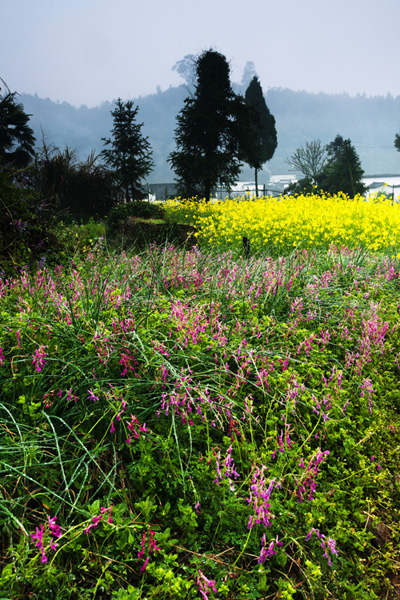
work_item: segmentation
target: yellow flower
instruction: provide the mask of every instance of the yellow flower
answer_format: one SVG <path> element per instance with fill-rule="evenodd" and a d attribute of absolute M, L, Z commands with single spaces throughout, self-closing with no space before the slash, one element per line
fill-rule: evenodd
<path fill-rule="evenodd" d="M 391 246 L 400 245 L 400 206 L 389 201 L 383 196 L 376 195 L 367 201 L 359 195 L 352 199 L 342 193 L 329 197 L 316 194 L 309 195 L 255 198 L 250 200 L 237 198 L 207 203 L 203 201 L 194 202 L 174 200 L 166 203 L 166 215 L 180 222 L 189 219 L 198 229 L 197 235 L 216 247 L 224 243 L 237 247 L 243 236 L 248 237 L 253 247 L 261 250 L 273 243 L 279 244 L 282 251 L 289 250 L 300 243 L 302 247 L 329 248 L 331 244 L 355 247 L 359 245 L 377 250 L 383 250 Z"/>

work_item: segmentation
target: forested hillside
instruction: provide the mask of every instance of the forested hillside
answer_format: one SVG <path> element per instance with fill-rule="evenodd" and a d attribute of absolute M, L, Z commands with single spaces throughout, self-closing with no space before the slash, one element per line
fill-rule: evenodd
<path fill-rule="evenodd" d="M 313 94 L 303 91 L 297 92 L 287 89 L 270 88 L 266 94 L 266 102 L 276 121 L 278 137 L 278 147 L 272 160 L 266 164 L 260 174 L 260 182 L 268 182 L 269 174 L 286 173 L 289 168 L 285 161 L 295 149 L 314 139 L 320 139 L 323 144 L 329 144 L 339 132 L 346 139 L 350 138 L 356 149 L 366 174 L 400 173 L 400 156 L 394 146 L 394 136 L 400 129 L 400 97 L 385 96 L 367 97 L 363 94 L 353 98 L 346 94 Z M 65 102 L 61 103 L 22 93 L 20 99 L 27 113 L 32 115 L 30 122 L 40 148 L 43 132 L 47 144 L 54 144 L 62 149 L 67 145 L 78 152 L 79 157 L 85 159 L 92 150 L 99 152 L 103 149 L 102 137 L 108 137 L 112 124 L 111 110 L 114 102 L 104 102 L 100 107 L 90 108 L 83 106 L 77 108 Z M 176 124 L 175 118 L 189 92 L 184 85 L 135 99 L 139 107 L 138 122 L 144 122 L 143 133 L 149 137 L 156 167 L 149 177 L 150 182 L 171 182 L 175 178 L 167 162 L 167 156 L 174 148 L 174 131 Z M 241 180 L 252 180 L 252 173 L 249 168 L 243 168 Z"/>

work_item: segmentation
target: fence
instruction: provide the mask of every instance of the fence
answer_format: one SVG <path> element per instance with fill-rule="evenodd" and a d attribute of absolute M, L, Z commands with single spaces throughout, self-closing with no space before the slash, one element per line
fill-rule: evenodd
<path fill-rule="evenodd" d="M 218 199 L 223 200 L 227 198 L 246 197 L 250 198 L 256 196 L 256 190 L 255 186 L 251 184 L 249 185 L 243 184 L 242 186 L 229 189 L 222 187 L 215 188 L 212 193 L 212 197 Z M 175 198 L 177 195 L 177 188 L 175 183 L 157 183 L 148 185 L 148 195 L 149 201 L 154 195 L 157 200 L 165 201 L 170 198 Z M 274 196 L 279 197 L 284 191 L 284 186 L 281 184 L 273 184 L 260 184 L 258 187 L 258 196 Z"/>
<path fill-rule="evenodd" d="M 223 200 L 227 198 L 230 199 L 239 197 L 251 198 L 256 196 L 256 189 L 254 185 L 248 185 L 230 190 L 222 187 L 214 189 L 212 196 L 215 198 Z M 284 191 L 284 186 L 271 184 L 260 184 L 258 187 L 258 197 L 271 196 L 279 197 Z"/>

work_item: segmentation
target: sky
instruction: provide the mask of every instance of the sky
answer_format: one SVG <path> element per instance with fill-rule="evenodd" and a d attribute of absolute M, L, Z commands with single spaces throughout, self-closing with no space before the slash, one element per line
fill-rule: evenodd
<path fill-rule="evenodd" d="M 339 93 L 400 96 L 400 0 L 212 0 L 47 0 L 0 0 L 0 75 L 11 91 L 33 94 L 56 101 L 91 107 L 118 98 L 133 99 L 184 83 L 172 66 L 189 54 L 196 55 L 210 47 L 220 52 L 230 61 L 232 82 L 240 82 L 246 63 L 252 60 L 264 92 L 271 88 L 286 88 L 311 92 Z"/>

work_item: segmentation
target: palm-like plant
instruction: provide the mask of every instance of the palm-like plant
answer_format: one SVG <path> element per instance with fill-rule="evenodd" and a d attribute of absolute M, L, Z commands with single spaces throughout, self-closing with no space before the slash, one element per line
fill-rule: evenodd
<path fill-rule="evenodd" d="M 33 130 L 28 126 L 29 116 L 24 111 L 24 106 L 16 101 L 17 92 L 11 92 L 6 85 L 8 91 L 0 97 L 0 161 L 6 164 L 12 163 L 16 167 L 26 167 L 32 159 L 34 152 L 35 138 L 33 134 Z"/>

